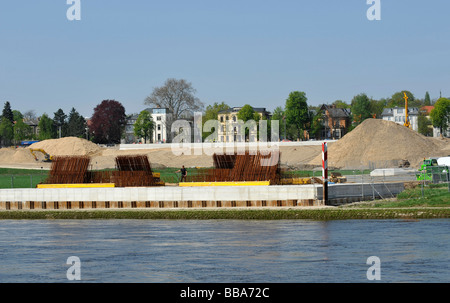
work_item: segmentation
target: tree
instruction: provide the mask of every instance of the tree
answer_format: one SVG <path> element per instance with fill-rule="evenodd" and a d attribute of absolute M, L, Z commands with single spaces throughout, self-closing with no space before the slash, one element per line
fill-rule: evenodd
<path fill-rule="evenodd" d="M 425 95 L 424 101 L 424 105 L 426 106 L 430 106 L 431 105 L 431 101 L 430 96 L 428 90 Z"/>
<path fill-rule="evenodd" d="M 14 140 L 17 142 L 19 142 L 23 140 L 31 138 L 31 127 L 28 125 L 24 123 L 23 119 L 18 119 L 14 125 L 13 130 L 14 136 Z"/>
<path fill-rule="evenodd" d="M 415 103 L 415 99 L 414 95 L 409 91 L 405 90 L 403 91 L 397 92 L 393 94 L 391 98 L 387 101 L 387 103 L 386 107 L 390 108 L 397 107 L 405 107 L 405 103 L 404 94 L 405 92 L 408 98 L 408 106 L 410 107 L 419 105 Z"/>
<path fill-rule="evenodd" d="M 36 114 L 34 110 L 29 110 L 25 112 L 24 111 L 23 118 L 27 120 L 32 120 L 36 119 Z"/>
<path fill-rule="evenodd" d="M 306 94 L 303 92 L 295 91 L 290 93 L 286 101 L 285 108 L 285 113 L 287 125 L 287 129 L 290 134 L 292 138 L 297 138 L 299 139 L 303 137 L 302 134 L 307 125 L 310 121 L 309 112 L 308 108 Z"/>
<path fill-rule="evenodd" d="M 9 101 L 6 101 L 2 112 L 2 117 L 8 120 L 12 124 L 14 121 L 14 116 L 12 111 L 11 108 Z"/>
<path fill-rule="evenodd" d="M 430 126 L 432 125 L 431 121 L 427 118 L 426 113 L 426 112 L 421 111 L 419 112 L 418 121 L 418 132 L 426 136 L 431 136 L 433 135 L 433 131 L 431 127 Z"/>
<path fill-rule="evenodd" d="M 80 115 L 75 109 L 76 108 L 72 108 L 70 112 L 68 117 L 67 124 L 66 135 L 69 136 L 78 137 L 82 137 L 85 135 L 86 129 L 86 122 L 85 118 Z"/>
<path fill-rule="evenodd" d="M 17 110 L 13 110 L 12 113 L 13 111 L 13 121 L 16 121 L 23 120 L 24 117 L 21 112 Z"/>
<path fill-rule="evenodd" d="M 450 99 L 445 98 L 441 97 L 436 102 L 434 106 L 434 109 L 431 110 L 430 115 L 431 120 L 434 127 L 438 127 L 440 130 L 441 136 L 443 136 L 443 131 L 447 130 L 449 126 L 450 122 Z"/>
<path fill-rule="evenodd" d="M 61 108 L 56 112 L 54 114 L 53 123 L 56 137 L 62 138 L 61 137 L 66 137 L 67 127 L 67 122 L 66 120 L 67 116 Z"/>
<path fill-rule="evenodd" d="M 244 123 L 250 120 L 252 120 L 256 122 L 256 127 L 255 131 L 259 130 L 258 129 L 258 125 L 257 123 L 259 122 L 260 118 L 259 114 L 254 111 L 253 107 L 247 104 L 241 108 L 237 114 L 237 116 L 238 120 L 242 120 Z M 250 131 L 248 127 L 246 127 L 244 132 L 245 134 L 245 140 L 250 139 L 249 136 Z M 257 138 L 258 137 L 258 133 L 256 133 Z"/>
<path fill-rule="evenodd" d="M 94 135 L 93 142 L 98 143 L 104 144 L 115 143 L 116 144 L 120 142 L 121 137 L 126 121 L 125 109 L 121 103 L 117 101 L 113 100 L 103 100 L 100 104 L 95 107 L 93 115 L 91 119 L 91 123 L 89 126 L 89 131 Z"/>
<path fill-rule="evenodd" d="M 386 99 L 382 99 L 378 100 L 370 99 L 370 112 L 372 115 L 373 116 L 371 117 L 380 118 L 383 111 L 386 106 L 387 102 L 387 100 Z"/>
<path fill-rule="evenodd" d="M 332 104 L 336 106 L 336 108 L 348 109 L 351 108 L 351 105 L 350 105 L 345 102 L 341 100 L 337 100 L 332 103 Z"/>
<path fill-rule="evenodd" d="M 357 125 L 358 125 L 366 119 L 372 117 L 370 100 L 366 94 L 365 93 L 361 93 L 353 98 L 351 104 L 351 110 L 353 118 L 353 122 Z"/>
<path fill-rule="evenodd" d="M 144 142 L 147 143 L 147 138 L 151 138 L 153 133 L 154 126 L 154 122 L 152 118 L 150 113 L 146 110 L 142 110 L 144 111 L 141 111 L 134 125 L 134 133 L 136 137 L 140 138 L 144 138 Z"/>
<path fill-rule="evenodd" d="M 146 98 L 144 103 L 150 105 L 162 108 L 167 108 L 172 112 L 174 120 L 177 120 L 187 115 L 191 115 L 196 111 L 201 111 L 205 105 L 195 96 L 196 91 L 192 86 L 192 84 L 183 79 L 178 80 L 171 78 L 166 80 L 163 86 L 154 88 L 153 92 Z"/>
<path fill-rule="evenodd" d="M 39 140 L 45 140 L 55 138 L 53 137 L 54 131 L 53 124 L 53 120 L 49 118 L 47 114 L 45 112 L 41 117 L 38 124 L 39 132 Z"/>
<path fill-rule="evenodd" d="M 237 117 L 238 119 L 244 121 L 242 122 L 247 122 L 248 120 L 252 120 L 259 121 L 259 115 L 254 111 L 253 107 L 247 104 L 241 108 L 237 114 Z"/>
<path fill-rule="evenodd" d="M 322 135 L 321 134 L 323 127 L 322 123 L 323 117 L 321 112 L 318 112 L 317 114 L 312 117 L 311 127 L 310 134 L 311 135 L 316 138 L 318 138 Z"/>
<path fill-rule="evenodd" d="M 218 113 L 223 110 L 226 110 L 230 108 L 228 105 L 223 102 L 219 103 L 215 102 L 213 105 L 209 105 L 207 106 L 204 114 L 202 117 L 202 128 L 206 122 L 207 121 L 214 120 L 218 120 Z M 212 128 L 211 132 L 203 131 L 202 136 L 203 140 L 210 136 L 214 131 L 218 131 Z"/>
<path fill-rule="evenodd" d="M 285 113 L 282 107 L 280 106 L 279 106 L 274 109 L 271 119 L 271 121 L 279 121 L 279 130 L 281 134 L 283 139 L 286 139 L 286 124 Z"/>
<path fill-rule="evenodd" d="M 8 118 L 2 117 L 1 116 L 0 127 L 0 137 L 2 145 L 7 146 L 11 145 L 11 142 L 13 138 L 13 125 Z"/>

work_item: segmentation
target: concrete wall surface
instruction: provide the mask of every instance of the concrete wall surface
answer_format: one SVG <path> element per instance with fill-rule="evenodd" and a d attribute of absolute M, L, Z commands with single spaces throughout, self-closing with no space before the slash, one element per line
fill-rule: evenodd
<path fill-rule="evenodd" d="M 285 206 L 322 206 L 322 186 L 314 185 L 286 185 L 284 186 L 223 186 L 201 187 L 142 187 L 112 188 L 56 188 L 34 189 L 0 189 L 0 210 L 23 209 L 68 209 L 91 208 L 161 208 L 184 207 L 241 207 L 264 206 L 278 207 Z M 328 189 L 329 195 L 328 205 L 339 205 L 358 201 L 393 197 L 404 190 L 404 184 L 400 183 L 348 184 L 330 184 Z"/>
<path fill-rule="evenodd" d="M 0 189 L 0 202 L 13 202 L 30 201 L 41 202 L 64 201 L 171 201 L 236 201 L 277 200 L 308 200 L 315 199 L 316 191 L 317 186 L 309 185 L 302 185 L 300 186 L 290 185 L 288 186 L 234 186 L 196 187 L 146 187 L 104 188 L 60 188 L 38 189 Z"/>

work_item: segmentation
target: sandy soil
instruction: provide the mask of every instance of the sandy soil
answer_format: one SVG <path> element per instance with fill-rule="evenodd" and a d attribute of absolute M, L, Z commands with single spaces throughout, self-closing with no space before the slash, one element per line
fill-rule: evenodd
<path fill-rule="evenodd" d="M 363 167 L 374 168 L 396 167 L 399 160 L 407 159 L 413 168 L 418 168 L 423 158 L 446 156 L 450 154 L 450 139 L 431 138 L 422 136 L 416 132 L 396 123 L 377 119 L 368 119 L 340 140 L 329 144 L 328 151 L 329 167 L 348 168 L 359 168 Z M 152 167 L 180 167 L 184 165 L 188 167 L 213 167 L 212 157 L 204 153 L 200 155 L 175 155 L 170 148 L 164 148 L 141 150 L 119 150 L 115 148 L 104 148 L 84 139 L 68 137 L 59 139 L 46 140 L 34 144 L 28 148 L 0 148 L 0 167 L 50 169 L 51 163 L 41 162 L 44 158 L 42 153 L 36 151 L 37 162 L 29 148 L 40 148 L 53 156 L 90 156 L 92 169 L 115 168 L 115 156 L 121 155 L 142 154 L 147 155 Z M 322 166 L 321 145 L 299 145 L 297 146 L 280 146 L 281 157 L 280 161 L 282 166 L 294 169 L 309 169 Z"/>

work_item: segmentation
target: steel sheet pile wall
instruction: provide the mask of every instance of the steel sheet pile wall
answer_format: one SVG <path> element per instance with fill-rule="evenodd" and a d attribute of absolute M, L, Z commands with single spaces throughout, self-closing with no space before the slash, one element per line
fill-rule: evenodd
<path fill-rule="evenodd" d="M 193 182 L 218 182 L 241 181 L 270 181 L 271 184 L 278 184 L 280 180 L 280 156 L 279 152 L 275 152 L 276 154 L 263 155 L 259 152 L 253 153 L 246 152 L 242 154 L 235 153 L 234 155 L 213 154 L 214 169 L 205 169 L 201 171 L 196 175 L 188 176 L 188 181 Z"/>
<path fill-rule="evenodd" d="M 85 156 L 58 156 L 53 159 L 49 176 L 44 183 L 51 184 L 71 184 L 86 183 L 87 173 L 90 161 L 90 158 Z"/>
<path fill-rule="evenodd" d="M 47 184 L 72 184 L 95 183 L 115 183 L 115 186 L 120 187 L 151 186 L 158 186 L 164 184 L 159 182 L 153 177 L 150 163 L 146 155 L 137 155 L 133 156 L 119 156 L 115 158 L 118 171 L 88 171 L 90 158 L 86 156 L 55 157 L 52 163 L 51 170 L 49 176 L 44 183 Z"/>
<path fill-rule="evenodd" d="M 154 186 L 158 185 L 156 181 L 153 177 L 150 163 L 146 155 L 135 155 L 131 156 L 117 156 L 115 160 L 118 171 L 112 172 L 112 180 L 118 187 L 139 186 Z"/>

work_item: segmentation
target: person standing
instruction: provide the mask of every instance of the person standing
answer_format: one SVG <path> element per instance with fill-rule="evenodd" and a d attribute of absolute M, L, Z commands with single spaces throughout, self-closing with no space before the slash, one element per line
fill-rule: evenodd
<path fill-rule="evenodd" d="M 186 167 L 185 169 L 184 164 L 181 169 L 177 171 L 176 172 L 176 173 L 181 172 L 180 182 L 183 182 L 184 179 L 184 182 L 186 182 L 187 172 Z"/>

